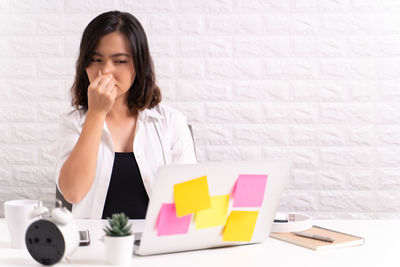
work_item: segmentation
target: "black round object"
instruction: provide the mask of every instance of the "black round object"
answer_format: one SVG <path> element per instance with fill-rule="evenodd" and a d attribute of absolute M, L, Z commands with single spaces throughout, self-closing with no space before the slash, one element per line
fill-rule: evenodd
<path fill-rule="evenodd" d="M 25 236 L 25 240 L 28 251 L 33 258 L 38 262 L 44 265 L 52 265 L 60 261 L 64 255 L 65 249 L 65 242 L 62 234 L 58 227 L 54 223 L 50 221 L 41 219 L 34 222 L 28 227 Z"/>

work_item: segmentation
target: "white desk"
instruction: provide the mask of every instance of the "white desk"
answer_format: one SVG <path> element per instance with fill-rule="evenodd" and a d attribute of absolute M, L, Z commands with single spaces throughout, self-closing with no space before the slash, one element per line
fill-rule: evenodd
<path fill-rule="evenodd" d="M 326 221 L 314 221 L 314 224 L 365 237 L 366 242 L 363 246 L 344 248 L 318 252 L 270 238 L 263 243 L 251 245 L 194 251 L 152 256 L 139 256 L 133 255 L 130 265 L 135 267 L 144 266 L 170 266 L 174 267 L 183 266 L 204 266 L 209 267 L 213 266 L 240 267 L 260 266 L 264 267 L 273 266 L 364 266 L 400 266 L 400 220 L 384 221 L 371 220 L 367 221 L 350 220 L 338 221 Z M 111 266 L 106 263 L 104 243 L 98 239 L 103 235 L 101 220 L 77 220 L 78 229 L 89 229 L 91 237 L 91 245 L 87 247 L 79 247 L 70 258 L 71 264 L 64 261 L 57 266 Z M 0 219 L 0 266 L 40 266 L 33 259 L 26 250 L 11 249 L 5 219 Z M 142 227 L 142 225 L 133 224 L 136 229 Z"/>

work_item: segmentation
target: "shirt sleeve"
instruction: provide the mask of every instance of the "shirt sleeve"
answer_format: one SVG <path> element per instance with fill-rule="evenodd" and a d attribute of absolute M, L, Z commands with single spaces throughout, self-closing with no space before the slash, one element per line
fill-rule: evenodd
<path fill-rule="evenodd" d="M 173 132 L 171 148 L 172 153 L 172 164 L 186 164 L 197 163 L 194 146 L 193 138 L 188 125 L 186 117 L 181 114 L 182 113 L 177 113 L 174 119 L 173 128 Z"/>
<path fill-rule="evenodd" d="M 61 121 L 59 125 L 58 131 L 57 146 L 57 153 L 55 178 L 57 187 L 60 192 L 59 183 L 59 177 L 61 169 L 64 163 L 67 159 L 71 153 L 75 145 L 78 140 L 80 133 L 78 127 L 74 124 L 72 116 L 68 115 L 61 116 Z"/>

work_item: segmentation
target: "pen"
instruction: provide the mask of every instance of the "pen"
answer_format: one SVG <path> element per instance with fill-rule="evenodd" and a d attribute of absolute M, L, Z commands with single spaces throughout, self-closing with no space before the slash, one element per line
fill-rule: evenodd
<path fill-rule="evenodd" d="M 276 219 L 272 222 L 277 223 L 286 223 L 289 221 L 285 219 Z"/>
<path fill-rule="evenodd" d="M 334 242 L 334 238 L 330 237 L 324 236 L 313 234 L 308 233 L 304 232 L 293 232 L 293 234 L 304 237 L 310 238 L 327 242 Z"/>

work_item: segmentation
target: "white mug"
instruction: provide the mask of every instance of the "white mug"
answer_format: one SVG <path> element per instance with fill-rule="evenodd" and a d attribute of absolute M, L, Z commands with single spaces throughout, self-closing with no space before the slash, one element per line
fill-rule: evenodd
<path fill-rule="evenodd" d="M 29 225 L 32 221 L 31 214 L 40 201 L 37 200 L 13 200 L 4 202 L 4 211 L 5 217 L 8 227 L 11 240 L 11 244 L 13 248 L 17 248 L 22 249 L 26 248 L 25 240 L 25 236 L 26 230 Z"/>

